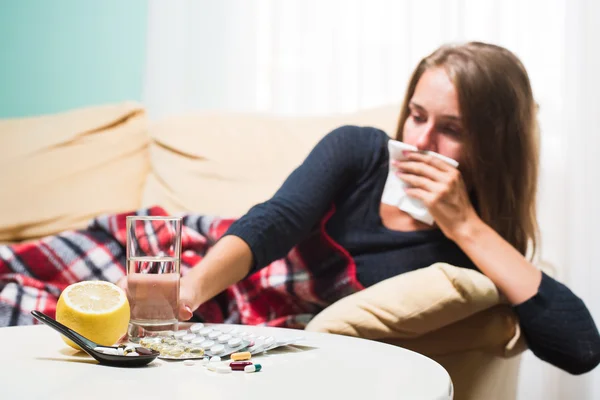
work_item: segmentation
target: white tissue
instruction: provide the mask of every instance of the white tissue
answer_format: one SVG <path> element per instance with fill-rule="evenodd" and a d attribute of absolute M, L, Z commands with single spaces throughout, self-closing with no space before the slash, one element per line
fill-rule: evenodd
<path fill-rule="evenodd" d="M 405 182 L 400 179 L 396 174 L 397 169 L 391 165 L 393 160 L 401 161 L 407 158 L 401 153 L 404 151 L 419 151 L 416 147 L 399 141 L 389 140 L 388 144 L 389 156 L 389 169 L 387 178 L 383 192 L 381 202 L 390 205 L 395 206 L 420 221 L 433 226 L 434 220 L 426 206 L 419 200 L 407 196 L 405 190 L 408 186 Z M 458 167 L 459 163 L 452 159 L 431 151 L 423 151 L 423 153 L 433 156 L 445 162 L 454 167 Z"/>

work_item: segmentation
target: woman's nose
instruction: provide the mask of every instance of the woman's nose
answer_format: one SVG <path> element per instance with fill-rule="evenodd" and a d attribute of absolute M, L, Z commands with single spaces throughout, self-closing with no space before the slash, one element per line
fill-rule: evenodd
<path fill-rule="evenodd" d="M 419 150 L 424 151 L 424 150 L 435 151 L 435 147 L 433 139 L 434 139 L 434 128 L 433 124 L 427 124 L 419 136 L 417 141 L 415 145 Z"/>

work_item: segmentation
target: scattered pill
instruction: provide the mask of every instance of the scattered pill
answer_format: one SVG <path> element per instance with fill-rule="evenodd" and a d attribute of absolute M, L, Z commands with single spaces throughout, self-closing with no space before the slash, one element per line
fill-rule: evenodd
<path fill-rule="evenodd" d="M 235 353 L 231 354 L 230 358 L 235 361 L 240 361 L 247 360 L 251 358 L 251 353 L 249 352 L 237 352 L 239 353 Z"/>
<path fill-rule="evenodd" d="M 201 359 L 200 364 L 206 366 L 209 362 L 209 358 L 205 357 L 206 358 Z"/>
<path fill-rule="evenodd" d="M 227 373 L 231 373 L 232 371 L 232 369 L 228 366 L 219 366 L 216 368 L 216 372 L 219 373 L 225 374 Z"/>
<path fill-rule="evenodd" d="M 210 358 L 210 362 L 213 363 L 221 362 L 221 357 L 217 356 L 214 356 Z"/>
<path fill-rule="evenodd" d="M 122 356 L 126 355 L 124 353 L 124 349 L 122 347 L 118 347 L 120 348 L 117 348 L 117 351 L 118 355 Z"/>
<path fill-rule="evenodd" d="M 216 363 L 210 363 L 206 365 L 206 368 L 211 371 L 216 371 L 216 370 L 218 366 L 218 364 Z"/>
<path fill-rule="evenodd" d="M 230 368 L 235 371 L 243 371 L 246 366 L 251 365 L 252 365 L 252 362 L 246 361 L 234 361 L 229 364 Z"/>
<path fill-rule="evenodd" d="M 188 366 L 192 366 L 196 363 L 192 360 L 191 360 L 187 359 L 189 360 L 184 360 L 184 365 Z"/>
<path fill-rule="evenodd" d="M 127 353 L 126 356 L 139 356 L 139 353 L 135 352 L 129 352 L 131 353 Z"/>
<path fill-rule="evenodd" d="M 244 367 L 244 372 L 248 373 L 257 372 L 261 371 L 262 367 L 261 364 L 251 364 L 253 365 L 248 365 Z"/>

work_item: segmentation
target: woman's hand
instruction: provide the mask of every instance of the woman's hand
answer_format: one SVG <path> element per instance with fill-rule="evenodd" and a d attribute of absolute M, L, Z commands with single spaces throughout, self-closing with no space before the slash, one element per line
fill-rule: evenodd
<path fill-rule="evenodd" d="M 409 152 L 404 155 L 408 158 L 403 161 L 392 161 L 398 169 L 397 174 L 409 187 L 405 190 L 408 196 L 420 200 L 426 205 L 438 226 L 447 237 L 455 241 L 457 237 L 467 229 L 471 223 L 479 221 L 479 219 L 470 201 L 463 178 L 459 170 L 432 156 L 415 152 Z"/>
<path fill-rule="evenodd" d="M 178 316 L 180 321 L 186 321 L 190 319 L 193 315 L 192 309 L 193 311 L 200 305 L 195 303 L 195 292 L 191 286 L 190 288 L 190 283 L 185 280 L 183 277 L 180 282 L 179 305 Z M 128 294 L 127 277 L 128 276 L 124 276 L 118 280 L 116 284 Z"/>

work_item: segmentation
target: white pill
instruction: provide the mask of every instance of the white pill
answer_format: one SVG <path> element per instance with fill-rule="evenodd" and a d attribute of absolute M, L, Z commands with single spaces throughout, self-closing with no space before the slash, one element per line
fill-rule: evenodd
<path fill-rule="evenodd" d="M 233 338 L 228 341 L 228 346 L 232 347 L 234 348 L 239 346 L 240 344 L 241 346 L 242 340 L 239 338 Z"/>
<path fill-rule="evenodd" d="M 213 331 L 209 333 L 208 338 L 212 340 L 214 340 L 218 338 L 221 334 L 221 332 L 219 331 Z"/>
<path fill-rule="evenodd" d="M 196 338 L 196 335 L 192 333 L 188 334 L 187 334 L 180 339 L 185 342 L 189 342 Z"/>
<path fill-rule="evenodd" d="M 216 344 L 210 348 L 210 351 L 214 354 L 219 354 L 224 351 L 225 347 L 223 344 Z"/>
<path fill-rule="evenodd" d="M 118 355 L 123 356 L 124 354 L 124 349 L 120 347 L 118 348 L 117 349 Z"/>
<path fill-rule="evenodd" d="M 208 327 L 204 327 L 206 328 L 203 328 L 197 333 L 203 336 L 205 336 L 209 334 L 212 330 L 212 328 Z"/>
<path fill-rule="evenodd" d="M 206 366 L 208 370 L 212 371 L 216 371 L 216 370 L 219 365 L 220 364 L 214 363 L 210 363 Z"/>
<path fill-rule="evenodd" d="M 232 335 L 236 334 L 240 331 L 239 330 L 236 326 L 236 328 L 234 328 L 230 331 L 228 333 Z"/>
<path fill-rule="evenodd" d="M 187 366 L 192 366 L 196 363 L 192 360 L 191 360 L 187 359 L 189 360 L 184 360 L 183 364 Z"/>
<path fill-rule="evenodd" d="M 178 331 L 173 334 L 173 335 L 176 339 L 180 339 L 187 335 L 188 334 L 187 331 Z"/>
<path fill-rule="evenodd" d="M 210 347 L 214 345 L 215 343 L 214 341 L 210 340 L 206 340 L 204 341 L 198 345 L 201 348 L 205 350 Z"/>
<path fill-rule="evenodd" d="M 131 351 L 135 350 L 136 346 L 130 345 L 128 345 L 125 347 L 125 351 Z"/>
<path fill-rule="evenodd" d="M 216 372 L 218 373 L 222 373 L 224 374 L 232 372 L 232 371 L 231 367 L 227 366 L 219 366 L 216 368 Z"/>
<path fill-rule="evenodd" d="M 222 334 L 224 335 L 220 335 L 217 340 L 218 340 L 219 343 L 225 343 L 229 341 L 232 337 L 230 334 Z"/>
<path fill-rule="evenodd" d="M 221 362 L 219 361 L 221 361 L 221 357 L 217 356 L 214 356 L 209 359 L 210 364 L 211 363 Z"/>
<path fill-rule="evenodd" d="M 209 363 L 209 359 L 205 357 L 206 358 L 201 359 L 200 364 L 205 366 Z"/>
<path fill-rule="evenodd" d="M 129 353 L 125 356 L 139 356 L 139 353 L 135 352 L 130 352 L 132 353 Z"/>
<path fill-rule="evenodd" d="M 102 347 L 95 347 L 94 350 L 101 352 L 105 354 L 114 355 L 118 355 L 118 350 L 114 348 Z"/>
<path fill-rule="evenodd" d="M 248 348 L 248 351 L 252 354 L 254 354 L 258 352 L 263 351 L 263 345 L 261 344 L 257 344 Z"/>
<path fill-rule="evenodd" d="M 275 342 L 275 338 L 271 336 L 265 339 L 264 344 L 266 346 L 270 346 L 274 344 Z"/>
<path fill-rule="evenodd" d="M 191 340 L 191 344 L 198 345 L 205 341 L 206 340 L 202 337 L 195 337 L 195 338 Z"/>
<path fill-rule="evenodd" d="M 204 328 L 204 324 L 202 323 L 197 323 L 193 325 L 188 329 L 193 333 L 197 333 Z"/>

